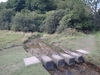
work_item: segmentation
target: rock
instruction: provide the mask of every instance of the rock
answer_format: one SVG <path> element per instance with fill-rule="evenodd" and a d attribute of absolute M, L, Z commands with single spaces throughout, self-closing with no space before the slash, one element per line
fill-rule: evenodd
<path fill-rule="evenodd" d="M 66 60 L 64 61 L 68 64 L 66 65 L 71 65 L 75 64 L 74 59 L 75 58 L 70 55 L 64 53 L 60 53 L 60 57 L 61 56 Z"/>
<path fill-rule="evenodd" d="M 52 58 L 53 61 L 57 67 L 61 67 L 65 65 L 65 63 L 64 58 L 63 58 L 60 56 L 56 54 L 52 54 L 51 58 Z"/>
<path fill-rule="evenodd" d="M 77 53 L 71 52 L 68 53 L 73 56 L 75 59 L 75 61 L 79 63 L 79 62 L 83 62 L 84 59 L 82 55 Z"/>
<path fill-rule="evenodd" d="M 31 56 L 33 57 L 25 58 L 23 59 L 26 66 L 28 66 L 34 64 L 41 63 L 35 56 Z"/>
<path fill-rule="evenodd" d="M 48 70 L 54 69 L 54 65 L 53 60 L 49 57 L 45 55 L 41 56 L 41 61 L 43 64 L 44 68 L 46 68 Z"/>

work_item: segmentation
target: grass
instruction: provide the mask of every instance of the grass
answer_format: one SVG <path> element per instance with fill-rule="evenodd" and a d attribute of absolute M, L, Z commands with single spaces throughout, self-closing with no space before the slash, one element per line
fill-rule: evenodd
<path fill-rule="evenodd" d="M 94 38 L 93 40 L 95 41 L 95 46 L 92 46 L 95 48 L 91 49 L 91 53 L 88 55 L 86 57 L 87 60 L 95 64 L 99 67 L 100 67 L 100 33 L 99 32 L 95 34 L 93 34 Z"/>
<path fill-rule="evenodd" d="M 30 33 L 22 33 L 18 32 L 6 31 L 0 31 L 0 48 L 1 48 L 4 50 L 0 51 L 0 75 L 49 75 L 49 73 L 43 68 L 41 63 L 33 65 L 27 67 L 24 65 L 23 58 L 30 57 L 31 55 L 26 52 L 25 51 L 22 46 L 10 48 L 8 49 L 3 49 L 4 48 L 12 45 L 15 44 L 15 45 L 22 44 L 25 39 L 27 39 L 30 35 Z"/>
<path fill-rule="evenodd" d="M 34 65 L 26 67 L 26 66 L 24 65 L 23 58 L 30 57 L 31 55 L 25 52 L 22 46 L 10 48 L 8 49 L 3 49 L 8 47 L 9 47 L 13 45 L 17 45 L 21 44 L 22 45 L 25 40 L 32 35 L 39 34 L 37 35 L 42 36 L 41 38 L 44 42 L 46 41 L 47 43 L 52 45 L 57 44 L 58 46 L 62 46 L 70 50 L 75 51 L 77 49 L 84 49 L 89 51 L 91 53 L 85 56 L 85 58 L 86 60 L 95 64 L 99 67 L 100 67 L 100 35 L 99 31 L 98 33 L 86 35 L 81 33 L 76 33 L 74 32 L 73 34 L 65 33 L 59 34 L 55 34 L 51 35 L 42 33 L 24 33 L 20 32 L 4 31 L 0 31 L 0 49 L 1 49 L 3 50 L 0 50 L 0 75 L 49 75 L 49 73 L 43 68 L 41 63 L 39 64 Z"/>
<path fill-rule="evenodd" d="M 71 35 L 70 35 L 72 32 L 70 33 L 65 32 L 61 34 L 52 34 L 54 35 L 45 34 L 41 39 L 45 42 L 51 45 L 55 45 L 58 46 L 56 47 L 61 46 L 72 51 L 79 50 L 77 49 L 82 49 L 86 50 L 90 52 L 91 53 L 85 56 L 85 60 L 95 64 L 99 67 L 100 67 L 100 33 L 99 32 L 94 34 L 90 34 L 86 35 L 82 33 L 79 33 L 79 35 L 73 35 L 75 34 Z M 76 32 L 74 32 L 74 33 L 78 33 Z"/>
<path fill-rule="evenodd" d="M 29 38 L 22 43 L 26 44 L 24 43 L 31 41 L 33 39 L 42 37 L 44 33 L 36 32 L 34 32 L 33 35 L 29 36 L 31 37 L 27 37 Z"/>
<path fill-rule="evenodd" d="M 5 48 L 13 44 L 16 44 L 20 42 L 21 41 L 22 43 L 22 39 L 26 36 L 25 35 L 24 33 L 19 33 L 8 31 L 0 31 L 0 48 Z"/>

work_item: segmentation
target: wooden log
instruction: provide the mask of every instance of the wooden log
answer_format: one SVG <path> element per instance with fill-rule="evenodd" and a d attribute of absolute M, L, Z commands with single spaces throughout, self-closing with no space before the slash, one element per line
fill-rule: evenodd
<path fill-rule="evenodd" d="M 54 65 L 53 60 L 49 57 L 45 55 L 44 55 L 42 56 L 41 57 L 41 62 L 42 62 L 45 69 L 49 70 L 54 69 Z"/>
<path fill-rule="evenodd" d="M 63 53 L 59 53 L 61 57 L 62 56 L 65 60 L 65 63 L 66 61 L 67 65 L 71 65 L 75 64 L 74 59 L 75 58 L 70 55 Z"/>
<path fill-rule="evenodd" d="M 57 67 L 61 67 L 65 65 L 65 63 L 64 58 L 63 58 L 60 56 L 56 54 L 52 54 L 51 58 L 52 58 L 53 61 Z"/>

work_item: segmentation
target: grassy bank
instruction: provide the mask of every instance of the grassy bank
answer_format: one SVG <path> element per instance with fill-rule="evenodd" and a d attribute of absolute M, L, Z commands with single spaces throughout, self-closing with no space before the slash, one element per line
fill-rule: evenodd
<path fill-rule="evenodd" d="M 86 60 L 97 65 L 99 68 L 100 66 L 100 33 L 99 32 L 94 34 L 86 34 L 88 35 L 74 31 L 68 31 L 70 32 L 65 32 L 61 34 L 54 34 L 52 35 L 46 34 L 41 38 L 42 40 L 43 41 L 51 45 L 55 45 L 57 47 L 61 46 L 69 50 L 74 51 L 78 49 L 82 49 L 86 50 L 90 52 L 90 54 L 86 55 L 85 58 Z"/>
<path fill-rule="evenodd" d="M 20 46 L 16 47 L 16 46 L 11 48 L 5 49 L 3 49 L 11 46 L 14 45 L 22 45 L 25 40 L 33 34 L 31 33 L 24 33 L 20 32 L 4 31 L 0 31 L 0 75 L 49 75 L 49 74 L 42 66 L 42 64 L 38 64 L 26 67 L 24 64 L 23 59 L 23 58 L 30 57 L 31 55 L 25 52 L 25 51 L 22 46 Z"/>

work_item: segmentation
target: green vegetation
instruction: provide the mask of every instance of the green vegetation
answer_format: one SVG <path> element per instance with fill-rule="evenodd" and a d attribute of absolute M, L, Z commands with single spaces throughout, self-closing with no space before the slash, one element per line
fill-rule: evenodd
<path fill-rule="evenodd" d="M 63 10 L 57 10 L 59 11 L 55 11 L 50 14 L 43 22 L 40 28 L 42 28 L 40 30 L 44 32 L 51 33 L 57 32 L 56 31 L 57 27 L 59 24 L 60 19 L 61 20 L 65 13 L 65 11 Z"/>
<path fill-rule="evenodd" d="M 25 37 L 25 34 L 23 33 L 18 33 L 10 31 L 6 32 L 8 31 L 0 31 L 0 48 L 4 48 L 8 47 L 12 45 L 16 45 L 22 42 L 20 42 L 21 40 L 21 39 Z"/>
<path fill-rule="evenodd" d="M 64 31 L 65 29 L 70 28 L 76 29 L 76 30 L 85 32 L 89 31 L 90 32 L 95 31 L 99 31 L 100 29 L 100 20 L 99 22 L 100 16 L 100 10 L 97 11 L 97 7 L 100 2 L 100 0 L 8 0 L 8 1 L 4 3 L 0 3 L 0 30 L 11 30 L 15 31 L 32 32 L 45 32 L 51 34 L 56 33 L 54 32 L 60 33 Z"/>
<path fill-rule="evenodd" d="M 2 31 L 0 31 L 0 75 L 26 75 L 30 74 L 39 75 L 47 75 L 45 70 L 41 67 L 41 64 L 39 64 L 27 67 L 24 66 L 23 63 L 22 59 L 29 56 L 24 50 L 22 47 L 24 41 L 25 43 L 26 41 L 26 39 L 29 38 L 29 40 L 41 36 L 41 39 L 51 45 L 60 46 L 64 47 L 70 50 L 74 51 L 77 49 L 82 49 L 89 50 L 90 54 L 86 56 L 86 60 L 96 64 L 96 65 L 100 66 L 100 32 L 100 9 L 99 9 L 97 8 L 99 3 L 100 3 L 100 0 L 7 0 L 9 1 L 0 3 L 0 30 L 4 30 Z M 87 35 L 80 32 L 89 33 L 93 32 L 95 31 L 99 33 L 91 34 L 89 34 Z M 23 33 L 25 32 L 32 32 L 30 33 Z M 12 30 L 10 31 L 5 31 L 7 30 Z M 12 31 L 17 31 L 15 32 Z M 37 70 L 38 68 L 38 72 Z"/>
<path fill-rule="evenodd" d="M 4 31 L 0 31 L 0 48 L 2 48 L 2 51 L 1 49 L 0 52 L 0 75 L 49 75 L 49 74 L 42 66 L 42 64 L 31 65 L 31 66 L 26 67 L 24 64 L 23 59 L 32 56 L 26 52 L 25 51 L 22 46 L 17 46 L 6 49 L 3 49 L 4 48 L 14 45 L 21 45 L 23 42 L 24 41 L 30 36 L 33 34 L 31 33 L 24 33 L 20 32 Z"/>
<path fill-rule="evenodd" d="M 93 48 L 91 50 L 91 54 L 90 54 L 86 57 L 88 61 L 89 61 L 95 64 L 99 67 L 100 67 L 100 32 L 99 32 L 97 33 L 96 33 L 93 35 L 94 39 L 93 38 L 94 43 Z M 90 43 L 91 43 L 91 42 L 90 41 Z"/>
<path fill-rule="evenodd" d="M 86 54 L 85 59 L 86 61 L 96 64 L 99 68 L 100 66 L 100 32 L 93 34 L 86 35 L 82 33 L 78 32 L 74 30 L 69 29 L 64 32 L 65 33 L 59 34 L 51 34 L 53 35 L 45 34 L 42 38 L 41 36 L 41 40 L 45 42 L 46 43 L 48 43 L 51 47 L 52 45 L 56 47 L 54 48 L 59 50 L 58 47 L 60 47 L 60 46 L 69 50 L 74 51 L 80 49 L 86 50 L 91 53 L 87 55 Z"/>

